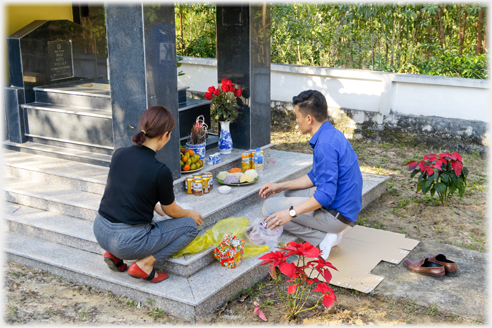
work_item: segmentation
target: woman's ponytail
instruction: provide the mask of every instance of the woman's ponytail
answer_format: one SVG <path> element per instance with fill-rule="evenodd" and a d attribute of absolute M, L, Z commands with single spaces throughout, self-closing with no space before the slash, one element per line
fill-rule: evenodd
<path fill-rule="evenodd" d="M 136 144 L 136 145 L 140 147 L 145 142 L 146 138 L 146 137 L 143 131 L 139 131 L 139 132 L 135 134 L 132 138 L 132 142 Z"/>
<path fill-rule="evenodd" d="M 170 111 L 166 107 L 161 105 L 157 105 L 149 108 L 141 115 L 138 126 L 139 126 L 140 131 L 133 136 L 132 140 L 137 146 L 141 147 L 148 137 L 150 139 L 161 136 L 167 132 L 169 132 L 174 128 L 175 124 L 175 120 Z"/>

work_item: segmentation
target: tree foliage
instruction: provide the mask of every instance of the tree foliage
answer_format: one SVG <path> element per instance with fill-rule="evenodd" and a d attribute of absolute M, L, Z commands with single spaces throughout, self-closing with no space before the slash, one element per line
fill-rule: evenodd
<path fill-rule="evenodd" d="M 422 3 L 418 4 L 398 3 L 292 3 L 289 4 L 272 4 L 271 9 L 272 35 L 271 40 L 271 61 L 275 63 L 373 70 L 378 71 L 487 79 L 487 24 L 486 5 L 478 3 Z M 215 58 L 215 4 L 202 4 L 176 4 L 176 30 L 178 55 Z"/>

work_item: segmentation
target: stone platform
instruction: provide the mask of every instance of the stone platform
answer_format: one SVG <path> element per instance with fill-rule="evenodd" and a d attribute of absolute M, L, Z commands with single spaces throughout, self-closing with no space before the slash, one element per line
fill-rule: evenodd
<path fill-rule="evenodd" d="M 108 171 L 106 167 L 9 150 L 4 150 L 4 156 L 6 209 L 4 219 L 6 259 L 45 270 L 68 279 L 123 295 L 144 303 L 149 299 L 155 300 L 155 306 L 169 314 L 182 317 L 192 321 L 209 313 L 242 290 L 248 288 L 267 275 L 267 267 L 259 265 L 258 259 L 262 254 L 247 259 L 237 268 L 233 270 L 222 267 L 213 257 L 211 248 L 196 254 L 168 260 L 155 267 L 167 271 L 171 277 L 164 282 L 155 285 L 142 280 L 132 279 L 129 275 L 108 270 L 102 259 L 103 250 L 98 246 L 92 231 L 92 225 L 104 188 Z M 270 150 L 267 146 L 264 151 L 268 158 L 274 159 L 275 163 L 267 162 L 265 171 L 258 183 L 246 186 L 234 187 L 230 194 L 224 195 L 218 193 L 218 182 L 210 193 L 199 196 L 186 194 L 184 190 L 184 176 L 174 181 L 174 189 L 177 202 L 200 212 L 204 219 L 200 229 L 202 234 L 222 218 L 244 216 L 251 222 L 261 215 L 262 200 L 257 193 L 266 182 L 276 182 L 294 179 L 303 175 L 311 169 L 312 161 L 311 155 Z M 384 192 L 387 177 L 363 174 L 364 183 L 363 194 L 363 206 L 367 205 Z M 224 156 L 220 164 L 204 168 L 214 173 L 240 165 L 240 150 L 234 150 L 232 155 Z M 296 239 L 291 234 L 284 233 L 281 241 L 286 242 Z M 210 149 L 209 154 L 218 150 Z"/>

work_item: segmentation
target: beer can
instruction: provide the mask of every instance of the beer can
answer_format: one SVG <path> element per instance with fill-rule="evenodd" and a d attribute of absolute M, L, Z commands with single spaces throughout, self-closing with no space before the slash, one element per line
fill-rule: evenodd
<path fill-rule="evenodd" d="M 212 190 L 213 188 L 213 174 L 209 172 L 205 172 L 201 175 L 204 177 L 208 177 L 210 178 L 209 183 L 209 189 Z"/>
<path fill-rule="evenodd" d="M 193 187 L 192 189 L 193 182 L 193 178 L 189 177 L 188 176 L 185 180 L 185 189 L 187 194 L 192 194 L 193 192 Z"/>
<path fill-rule="evenodd" d="M 210 179 L 207 175 L 207 177 L 203 177 L 203 185 L 202 183 L 203 187 L 203 193 L 208 193 L 210 192 L 210 188 L 209 181 L 210 183 Z"/>

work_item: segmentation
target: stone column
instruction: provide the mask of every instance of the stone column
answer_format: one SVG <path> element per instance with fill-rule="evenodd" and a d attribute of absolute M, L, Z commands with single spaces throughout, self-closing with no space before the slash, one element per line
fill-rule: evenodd
<path fill-rule="evenodd" d="M 171 170 L 175 179 L 180 177 L 178 96 L 177 91 L 177 74 L 176 57 L 174 4 L 146 4 L 140 3 L 120 4 L 106 3 L 106 18 L 111 96 L 113 116 L 113 133 L 115 149 L 132 145 L 131 138 L 138 131 L 138 122 L 141 115 L 147 108 L 156 105 L 163 105 L 170 109 L 176 121 L 176 126 L 170 141 L 164 148 L 157 152 L 156 158 L 167 165 Z"/>
<path fill-rule="evenodd" d="M 225 77 L 243 88 L 243 95 L 246 100 L 242 107 L 242 113 L 231 126 L 231 135 L 233 140 L 234 148 L 249 149 L 263 146 L 270 143 L 270 38 L 271 34 L 270 17 L 270 7 L 267 3 L 235 4 L 217 4 L 217 53 L 218 83 Z"/>

